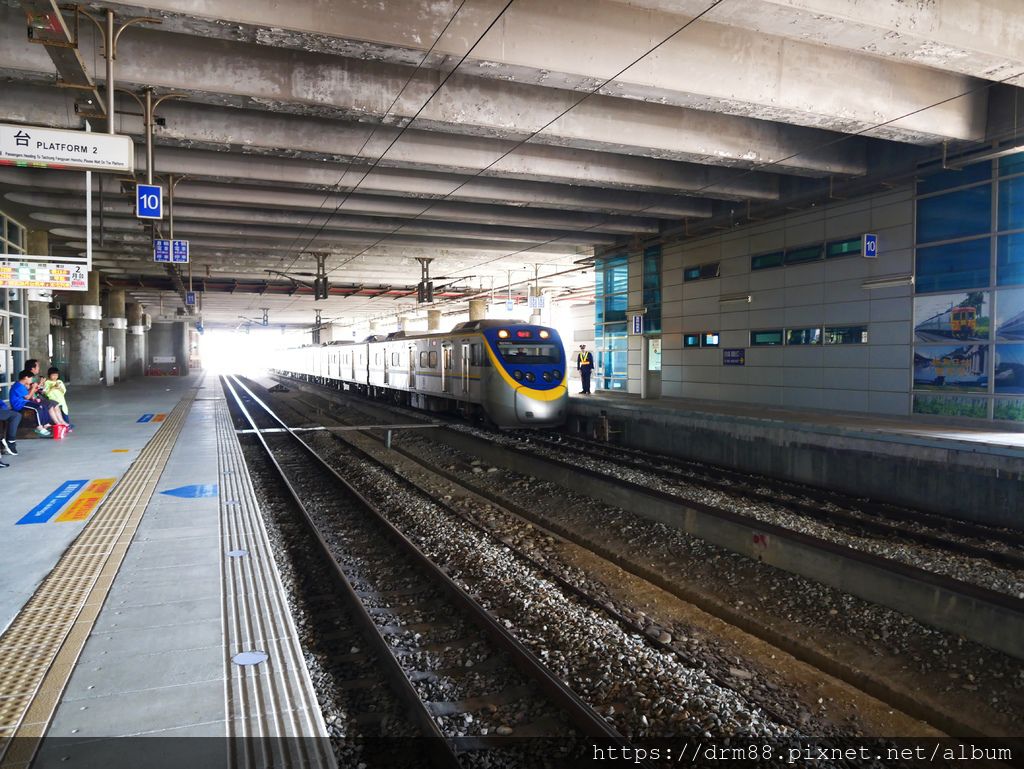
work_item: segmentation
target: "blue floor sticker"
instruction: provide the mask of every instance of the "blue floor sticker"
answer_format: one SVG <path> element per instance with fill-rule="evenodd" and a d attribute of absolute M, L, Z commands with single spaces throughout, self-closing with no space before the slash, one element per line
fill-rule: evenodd
<path fill-rule="evenodd" d="M 138 420 L 137 418 L 137 423 L 146 423 L 150 422 L 153 418 L 155 414 L 149 413 L 142 415 Z"/>
<path fill-rule="evenodd" d="M 19 525 L 45 523 L 55 514 L 88 483 L 88 480 L 71 480 L 63 483 L 57 489 L 44 499 L 15 524 Z"/>
<path fill-rule="evenodd" d="M 201 498 L 214 497 L 218 495 L 218 484 L 192 484 L 159 492 L 162 494 L 182 498 Z"/>

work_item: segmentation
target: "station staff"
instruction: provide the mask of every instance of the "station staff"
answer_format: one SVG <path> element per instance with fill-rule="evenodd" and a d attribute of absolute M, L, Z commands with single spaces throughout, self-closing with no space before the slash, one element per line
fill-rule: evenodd
<path fill-rule="evenodd" d="M 581 394 L 590 394 L 590 382 L 594 366 L 592 353 L 586 350 L 586 344 L 580 344 L 580 351 L 577 355 L 577 370 L 579 371 L 582 382 L 582 387 Z"/>

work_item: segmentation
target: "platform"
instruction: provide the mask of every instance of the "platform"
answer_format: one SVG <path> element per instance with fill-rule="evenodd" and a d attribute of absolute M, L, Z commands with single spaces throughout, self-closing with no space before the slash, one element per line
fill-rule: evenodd
<path fill-rule="evenodd" d="M 570 429 L 590 433 L 602 415 L 608 417 L 613 442 L 747 471 L 770 475 L 995 525 L 1024 529 L 1024 521 L 1018 513 L 1019 485 L 1024 476 L 1024 431 L 863 415 L 840 411 L 798 410 L 680 398 L 641 399 L 631 394 L 599 392 L 588 396 L 573 393 L 570 400 Z"/>
<path fill-rule="evenodd" d="M 3 476 L 10 501 L 0 516 L 7 533 L 0 559 L 3 682 L 0 703 L 0 744 L 9 739 L 3 766 L 25 766 L 35 753 L 35 766 L 87 767 L 108 765 L 115 754 L 120 762 L 133 744 L 146 753 L 147 765 L 258 766 L 259 758 L 286 748 L 284 740 L 269 748 L 265 737 L 306 737 L 301 766 L 331 766 L 326 733 L 238 443 L 217 378 L 195 375 L 185 378 L 157 378 L 68 392 L 76 431 L 67 440 L 23 439 Z M 205 736 L 219 739 L 187 741 L 191 754 L 150 748 L 124 737 Z M 239 664 L 241 652 L 258 652 L 256 664 Z"/>

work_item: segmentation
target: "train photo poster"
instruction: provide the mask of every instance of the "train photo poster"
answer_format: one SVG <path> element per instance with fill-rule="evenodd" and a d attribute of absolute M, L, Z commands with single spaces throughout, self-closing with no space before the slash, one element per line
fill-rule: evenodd
<path fill-rule="evenodd" d="M 1013 288 L 1011 289 L 1001 289 L 996 292 L 996 341 L 1024 342 L 1024 288 Z"/>
<path fill-rule="evenodd" d="M 991 323 L 990 292 L 978 290 L 947 294 L 919 296 L 914 299 L 914 337 L 916 343 L 934 343 L 954 341 L 987 341 L 990 336 Z"/>
<path fill-rule="evenodd" d="M 919 390 L 951 390 L 985 392 L 988 388 L 988 363 L 989 345 L 923 345 L 915 348 L 914 357 L 914 389 Z"/>

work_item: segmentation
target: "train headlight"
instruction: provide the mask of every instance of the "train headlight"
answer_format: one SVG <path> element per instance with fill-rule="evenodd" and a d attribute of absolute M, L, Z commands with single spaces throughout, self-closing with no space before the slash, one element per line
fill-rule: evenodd
<path fill-rule="evenodd" d="M 532 372 L 527 372 L 525 376 L 527 381 L 531 383 L 535 381 L 536 377 L 534 373 Z"/>
<path fill-rule="evenodd" d="M 550 335 L 548 331 L 543 329 L 539 331 L 539 336 L 541 339 L 545 339 L 549 338 Z"/>
<path fill-rule="evenodd" d="M 502 339 L 507 339 L 509 336 L 509 331 L 505 329 L 501 329 L 497 332 L 497 336 Z"/>
<path fill-rule="evenodd" d="M 555 380 L 561 380 L 562 376 L 562 372 L 559 370 L 555 370 L 552 372 Z"/>
<path fill-rule="evenodd" d="M 550 382 L 552 379 L 552 373 L 549 371 L 544 371 L 542 374 L 542 378 L 543 378 L 545 382 Z"/>
<path fill-rule="evenodd" d="M 522 380 L 523 378 L 523 372 L 520 370 L 517 370 L 513 371 L 513 377 L 517 380 Z"/>

